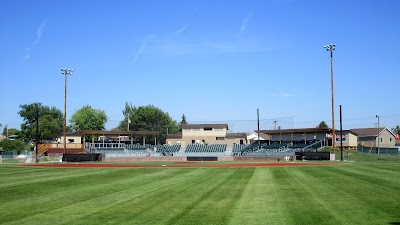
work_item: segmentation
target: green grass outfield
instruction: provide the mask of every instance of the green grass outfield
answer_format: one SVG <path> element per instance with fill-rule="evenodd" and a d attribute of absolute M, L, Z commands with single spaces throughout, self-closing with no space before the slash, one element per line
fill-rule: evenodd
<path fill-rule="evenodd" d="M 356 162 L 339 164 L 335 163 L 324 166 L 280 167 L 180 168 L 57 168 L 30 167 L 8 164 L 0 164 L 0 224 L 150 224 L 326 224 L 400 224 L 400 163 L 396 162 Z"/>

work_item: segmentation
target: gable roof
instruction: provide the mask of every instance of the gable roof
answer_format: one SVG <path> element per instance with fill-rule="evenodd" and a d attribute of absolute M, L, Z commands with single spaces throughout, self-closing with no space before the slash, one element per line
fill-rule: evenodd
<path fill-rule="evenodd" d="M 357 134 L 358 137 L 375 137 L 377 136 L 385 130 L 387 130 L 394 136 L 395 136 L 390 130 L 385 127 L 386 128 L 364 128 L 350 129 L 350 131 L 356 134 Z"/>
<path fill-rule="evenodd" d="M 201 129 L 207 127 L 215 128 L 217 129 L 221 129 L 226 128 L 228 131 L 228 125 L 226 124 L 183 124 L 182 127 L 182 129 Z"/>

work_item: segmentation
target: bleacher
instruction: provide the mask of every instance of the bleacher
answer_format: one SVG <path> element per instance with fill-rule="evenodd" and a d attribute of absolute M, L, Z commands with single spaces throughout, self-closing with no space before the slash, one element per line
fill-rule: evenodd
<path fill-rule="evenodd" d="M 199 144 L 189 144 L 187 147 L 185 152 L 190 153 L 202 153 L 200 152 L 208 153 L 215 152 L 225 152 L 226 150 L 227 145 L 225 144 L 213 144 L 209 145 Z"/>
<path fill-rule="evenodd" d="M 126 144 L 126 147 L 124 147 L 128 150 L 133 151 L 144 151 L 148 148 L 147 147 L 140 144 Z"/>
<path fill-rule="evenodd" d="M 232 150 L 232 152 L 242 152 L 243 150 L 244 149 L 248 147 L 250 145 L 248 144 L 238 144 L 234 143 Z"/>

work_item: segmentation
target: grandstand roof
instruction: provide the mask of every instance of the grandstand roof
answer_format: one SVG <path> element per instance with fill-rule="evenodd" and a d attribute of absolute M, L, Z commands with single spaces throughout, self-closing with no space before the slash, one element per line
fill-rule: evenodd
<path fill-rule="evenodd" d="M 332 129 L 328 128 L 300 128 L 298 129 L 289 129 L 271 130 L 255 130 L 256 133 L 271 134 L 275 134 L 292 133 L 321 133 L 325 132 L 326 133 L 330 133 Z"/>
<path fill-rule="evenodd" d="M 167 134 L 165 135 L 167 139 L 181 139 L 182 138 L 182 134 Z"/>
<path fill-rule="evenodd" d="M 199 129 L 203 128 L 208 127 L 219 129 L 225 128 L 228 129 L 228 124 L 182 124 L 182 129 Z"/>
<path fill-rule="evenodd" d="M 226 137 L 229 138 L 229 137 L 234 138 L 246 138 L 247 136 L 247 134 L 245 133 L 226 133 Z"/>
<path fill-rule="evenodd" d="M 77 132 L 78 134 L 87 135 L 102 135 L 117 136 L 123 135 L 128 136 L 133 135 L 131 136 L 148 135 L 156 135 L 160 134 L 160 131 L 117 131 L 113 130 L 109 131 L 105 130 L 82 130 Z"/>

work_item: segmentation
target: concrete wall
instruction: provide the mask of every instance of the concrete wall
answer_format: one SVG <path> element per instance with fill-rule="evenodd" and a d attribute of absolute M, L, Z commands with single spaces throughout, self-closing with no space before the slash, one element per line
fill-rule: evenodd
<path fill-rule="evenodd" d="M 105 157 L 104 156 L 103 161 L 108 162 L 128 162 L 147 161 L 187 161 L 187 157 L 185 156 L 166 156 L 162 157 Z"/>
<path fill-rule="evenodd" d="M 193 136 L 204 137 L 208 136 L 217 137 L 225 137 L 227 132 L 226 128 L 218 129 L 213 128 L 213 129 L 209 131 L 205 131 L 202 129 L 183 129 L 182 132 L 182 137 Z"/>

